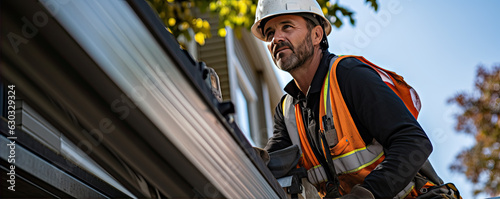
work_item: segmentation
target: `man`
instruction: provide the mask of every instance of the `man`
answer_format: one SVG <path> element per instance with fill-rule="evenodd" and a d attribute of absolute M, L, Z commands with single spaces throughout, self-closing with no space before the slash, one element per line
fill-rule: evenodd
<path fill-rule="evenodd" d="M 258 38 L 268 43 L 268 48 L 277 67 L 290 73 L 294 79 L 285 88 L 286 94 L 276 108 L 274 119 L 274 134 L 265 148 L 269 153 L 296 144 L 301 147 L 302 155 L 299 165 L 308 169 L 308 180 L 316 186 L 322 198 L 334 196 L 330 187 L 337 173 L 340 183 L 340 191 L 344 198 L 368 197 L 373 198 L 416 197 L 414 178 L 432 151 L 432 146 L 427 136 L 405 104 L 383 80 L 377 71 L 359 58 L 338 58 L 327 51 L 328 43 L 325 38 L 331 31 L 331 24 L 324 16 L 316 0 L 260 0 L 256 12 L 256 20 L 251 32 Z M 336 59 L 333 67 L 331 59 Z"/>

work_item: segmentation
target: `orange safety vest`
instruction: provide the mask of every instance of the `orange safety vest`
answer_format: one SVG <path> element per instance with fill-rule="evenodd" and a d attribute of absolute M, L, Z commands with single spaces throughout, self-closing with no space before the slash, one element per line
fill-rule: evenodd
<path fill-rule="evenodd" d="M 418 95 L 414 89 L 405 82 L 402 77 L 393 72 L 381 68 L 373 64 L 360 56 L 342 56 L 335 59 L 329 70 L 328 74 L 323 85 L 320 97 L 320 109 L 319 115 L 320 131 L 324 133 L 323 118 L 325 115 L 333 119 L 333 123 L 337 134 L 338 144 L 330 150 L 333 161 L 340 183 L 340 191 L 342 195 L 349 193 L 351 189 L 354 185 L 363 183 L 365 178 L 377 165 L 383 161 L 385 157 L 382 145 L 374 139 L 371 144 L 367 146 L 360 135 L 343 98 L 337 81 L 336 68 L 339 62 L 343 59 L 349 57 L 353 57 L 372 67 L 378 73 L 382 79 L 403 101 L 414 117 L 417 118 L 421 106 Z M 302 155 L 298 166 L 305 167 L 308 171 L 308 179 L 318 190 L 321 197 L 326 194 L 325 184 L 328 179 L 323 168 L 312 151 L 306 133 L 301 110 L 299 105 L 293 105 L 293 98 L 288 94 L 283 101 L 282 106 L 285 123 L 291 139 L 293 143 L 301 147 Z M 419 192 L 414 189 L 416 183 L 412 181 L 394 198 L 415 198 Z M 427 186 L 433 185 L 430 181 Z M 322 151 L 325 152 L 324 146 Z"/>

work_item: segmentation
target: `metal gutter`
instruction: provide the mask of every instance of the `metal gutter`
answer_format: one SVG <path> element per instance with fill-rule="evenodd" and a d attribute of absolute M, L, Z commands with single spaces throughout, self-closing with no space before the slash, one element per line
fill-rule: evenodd
<path fill-rule="evenodd" d="M 48 22 L 16 53 L 2 37 L 2 77 L 17 85 L 24 101 L 119 182 L 135 197 L 167 197 L 282 198 L 285 194 L 262 162 L 257 157 L 248 142 L 234 124 L 227 122 L 219 111 L 216 99 L 207 95 L 207 89 L 200 83 L 201 72 L 193 60 L 177 47 L 173 37 L 159 27 L 147 9 L 147 4 L 141 0 L 119 1 L 78 0 L 70 1 L 42 0 L 38 2 L 8 2 L 10 6 L 23 12 L 8 12 L 10 18 L 17 13 L 19 17 L 46 14 Z M 13 20 L 4 23 L 13 32 L 22 30 L 22 24 L 14 24 Z"/>

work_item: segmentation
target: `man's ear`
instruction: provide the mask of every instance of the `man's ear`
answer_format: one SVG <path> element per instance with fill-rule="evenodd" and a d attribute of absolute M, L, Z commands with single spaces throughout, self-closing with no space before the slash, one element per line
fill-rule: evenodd
<path fill-rule="evenodd" d="M 324 33 L 322 28 L 320 28 L 322 27 L 318 25 L 314 27 L 311 32 L 312 35 L 311 36 L 313 45 L 319 45 L 321 43 L 323 36 Z"/>

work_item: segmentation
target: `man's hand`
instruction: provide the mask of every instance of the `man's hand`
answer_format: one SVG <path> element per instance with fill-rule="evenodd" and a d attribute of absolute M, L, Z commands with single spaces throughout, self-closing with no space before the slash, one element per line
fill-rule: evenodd
<path fill-rule="evenodd" d="M 269 163 L 270 159 L 270 157 L 267 151 L 261 148 L 255 147 L 253 147 L 253 148 L 257 154 L 259 156 L 260 156 L 263 161 L 266 165 Z"/>
<path fill-rule="evenodd" d="M 339 199 L 375 199 L 374 195 L 367 189 L 363 187 L 358 184 L 359 185 L 356 185 L 352 188 L 350 193 L 343 196 Z"/>

